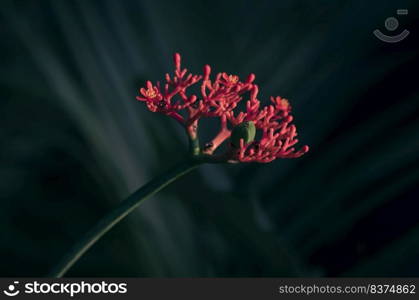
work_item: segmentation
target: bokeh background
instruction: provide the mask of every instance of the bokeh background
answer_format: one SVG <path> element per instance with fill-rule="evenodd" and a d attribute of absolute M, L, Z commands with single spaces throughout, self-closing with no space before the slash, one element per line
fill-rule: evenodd
<path fill-rule="evenodd" d="M 67 276 L 140 276 L 163 277 L 262 276 L 419 276 L 419 90 L 418 86 L 419 54 L 419 2 L 413 1 L 288 1 L 172 1 L 60 0 L 24 1 L 2 0 L 0 10 L 0 276 L 43 276 L 98 219 L 138 187 L 183 158 L 187 147 L 186 138 L 177 124 L 163 116 L 148 112 L 144 105 L 134 100 L 138 89 L 148 79 L 156 82 L 173 69 L 172 55 L 176 50 L 183 55 L 183 64 L 193 72 L 200 72 L 204 64 L 211 64 L 215 72 L 223 71 L 244 76 L 253 71 L 261 90 L 261 98 L 267 102 L 271 94 L 290 98 L 302 144 L 311 145 L 311 152 L 300 159 L 276 161 L 270 164 L 214 165 L 201 167 L 149 200 L 96 244 L 69 272 Z M 371 34 L 376 28 L 391 36 L 407 28 L 411 33 L 407 40 L 394 44 L 381 42 Z M 401 25 L 393 33 L 385 29 L 384 20 L 392 16 L 397 17 Z M 407 16 L 396 16 L 398 8 L 410 9 Z"/>

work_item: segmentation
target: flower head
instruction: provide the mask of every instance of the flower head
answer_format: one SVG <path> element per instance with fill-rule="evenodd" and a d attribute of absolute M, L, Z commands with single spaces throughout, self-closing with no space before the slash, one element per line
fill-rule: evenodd
<path fill-rule="evenodd" d="M 208 64 L 204 66 L 203 75 L 193 75 L 181 67 L 181 57 L 177 52 L 174 56 L 175 70 L 173 75 L 166 74 L 164 87 L 160 87 L 160 83 L 154 85 L 149 81 L 139 91 L 141 95 L 136 99 L 145 103 L 150 111 L 163 113 L 173 118 L 184 126 L 193 146 L 193 155 L 215 161 L 236 162 L 254 162 L 267 163 L 279 158 L 296 158 L 301 156 L 309 150 L 309 146 L 304 146 L 297 150 L 294 146 L 298 143 L 296 127 L 292 125 L 291 106 L 287 99 L 279 97 L 271 97 L 271 104 L 262 107 L 258 98 L 258 86 L 254 83 L 255 75 L 251 74 L 243 81 L 236 75 L 230 75 L 226 73 L 219 73 L 211 80 L 211 68 Z M 220 123 L 220 132 L 201 149 L 199 144 L 197 131 L 200 119 L 205 117 L 218 118 Z M 200 95 L 190 94 L 187 89 L 200 81 Z M 220 154 L 215 154 L 215 150 L 227 140 L 227 150 Z M 237 106 L 244 98 L 247 93 L 246 107 L 244 111 L 238 111 Z M 255 141 L 258 131 L 261 138 Z"/>

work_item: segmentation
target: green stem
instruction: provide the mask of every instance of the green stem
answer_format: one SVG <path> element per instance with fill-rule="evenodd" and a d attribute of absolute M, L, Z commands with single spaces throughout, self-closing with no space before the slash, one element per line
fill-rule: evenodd
<path fill-rule="evenodd" d="M 144 200 L 150 197 L 180 177 L 194 169 L 204 161 L 193 160 L 189 160 L 182 163 L 169 170 L 164 174 L 152 180 L 140 188 L 123 201 L 114 209 L 106 215 L 79 241 L 75 245 L 63 259 L 51 272 L 48 276 L 59 278 L 63 276 L 81 257 L 88 250 L 106 233 L 114 226 L 141 204 Z"/>
<path fill-rule="evenodd" d="M 194 139 L 190 138 L 189 143 L 190 150 L 190 154 L 193 156 L 198 156 L 200 153 L 200 149 L 199 140 L 197 137 Z"/>

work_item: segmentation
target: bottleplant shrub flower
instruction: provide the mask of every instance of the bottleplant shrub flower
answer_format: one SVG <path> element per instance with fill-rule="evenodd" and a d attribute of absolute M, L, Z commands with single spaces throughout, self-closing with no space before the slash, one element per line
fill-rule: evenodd
<path fill-rule="evenodd" d="M 177 53 L 174 56 L 175 69 L 173 77 L 166 73 L 164 86 L 158 82 L 154 86 L 150 81 L 146 81 L 146 87 L 140 89 L 136 99 L 145 103 L 150 111 L 162 113 L 173 118 L 185 128 L 190 140 L 192 154 L 216 162 L 254 162 L 267 163 L 279 158 L 296 158 L 301 156 L 309 150 L 309 146 L 304 146 L 297 150 L 293 147 L 298 143 L 296 127 L 292 124 L 291 105 L 287 99 L 279 97 L 271 97 L 271 104 L 262 107 L 258 98 L 258 86 L 253 83 L 256 75 L 250 74 L 245 81 L 240 81 L 238 76 L 225 73 L 218 73 L 213 81 L 210 77 L 211 68 L 208 64 L 204 66 L 203 75 L 195 75 L 188 73 L 187 69 L 181 69 L 181 55 Z M 202 149 L 199 144 L 198 135 L 198 122 L 203 117 L 218 118 L 220 123 L 220 130 L 212 140 L 205 143 Z M 188 88 L 198 83 L 200 81 L 200 95 L 188 94 Z M 224 142 L 228 143 L 227 148 L 223 154 L 215 153 L 216 149 Z M 239 102 L 243 100 L 247 94 L 245 111 L 237 111 Z M 259 132 L 260 138 L 255 140 Z"/>
<path fill-rule="evenodd" d="M 157 84 L 153 85 L 150 81 L 146 81 L 146 86 L 139 90 L 140 94 L 137 99 L 145 103 L 150 111 L 162 113 L 173 118 L 184 127 L 189 138 L 191 155 L 193 159 L 188 159 L 168 170 L 163 174 L 156 177 L 138 189 L 123 201 L 119 202 L 117 207 L 104 216 L 84 237 L 77 242 L 49 274 L 52 277 L 62 277 L 98 240 L 144 201 L 178 178 L 189 172 L 202 163 L 243 162 L 254 162 L 267 163 L 279 158 L 298 158 L 308 151 L 308 146 L 304 146 L 297 151 L 293 146 L 298 143 L 296 128 L 292 123 L 291 107 L 287 99 L 279 97 L 271 97 L 271 104 L 261 107 L 258 97 L 258 86 L 253 83 L 256 75 L 250 74 L 244 82 L 237 76 L 219 72 L 214 79 L 210 79 L 211 69 L 209 65 L 204 66 L 203 75 L 197 75 L 189 74 L 187 69 L 181 69 L 181 57 L 177 52 L 174 56 L 175 70 L 173 77 L 166 73 L 164 85 Z M 202 149 L 198 137 L 198 130 L 199 120 L 204 117 L 219 119 L 220 129 L 211 141 L 207 141 Z M 188 92 L 188 88 L 200 82 L 200 96 Z M 238 104 L 245 98 L 245 110 L 239 111 Z M 216 151 L 225 141 L 227 146 L 223 151 Z"/>

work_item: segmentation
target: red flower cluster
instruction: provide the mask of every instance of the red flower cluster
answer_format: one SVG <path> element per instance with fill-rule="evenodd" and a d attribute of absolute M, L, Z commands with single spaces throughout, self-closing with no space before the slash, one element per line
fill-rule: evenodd
<path fill-rule="evenodd" d="M 253 83 L 255 75 L 251 73 L 243 83 L 238 76 L 218 73 L 213 81 L 210 78 L 211 69 L 209 65 L 204 66 L 203 75 L 189 75 L 187 69 L 181 69 L 181 56 L 177 52 L 174 56 L 175 70 L 173 78 L 166 74 L 166 83 L 162 87 L 159 82 L 155 86 L 148 80 L 145 88 L 140 89 L 141 96 L 137 96 L 137 100 L 145 102 L 150 111 L 163 113 L 173 118 L 185 127 L 190 138 L 197 146 L 196 154 L 209 155 L 213 156 L 214 151 L 225 141 L 231 137 L 233 131 L 242 124 L 251 122 L 252 126 L 261 131 L 261 137 L 258 141 L 254 141 L 254 134 L 250 141 L 243 137 L 236 142 L 231 141 L 226 152 L 220 155 L 215 156 L 220 160 L 232 162 L 259 162 L 266 163 L 278 158 L 296 158 L 301 156 L 309 150 L 309 146 L 303 146 L 299 151 L 292 147 L 298 142 L 296 129 L 295 125 L 290 125 L 294 117 L 290 115 L 291 107 L 287 99 L 279 97 L 271 97 L 271 104 L 262 108 L 258 99 L 258 86 Z M 198 122 L 201 117 L 214 117 L 219 118 L 221 128 L 218 134 L 200 150 L 197 136 Z M 236 113 L 235 109 L 245 93 L 250 94 L 245 111 Z M 187 94 L 187 88 L 201 81 L 200 96 Z"/>

